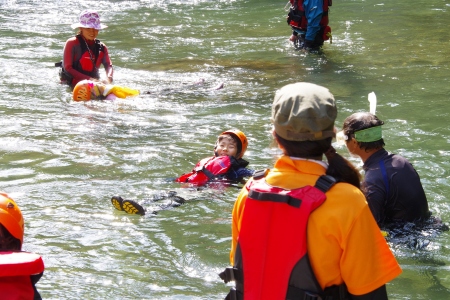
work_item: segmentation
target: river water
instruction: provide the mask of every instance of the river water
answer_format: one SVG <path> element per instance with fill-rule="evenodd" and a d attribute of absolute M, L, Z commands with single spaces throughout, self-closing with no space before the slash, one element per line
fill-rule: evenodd
<path fill-rule="evenodd" d="M 37 287 L 45 299 L 221 299 L 229 289 L 216 275 L 229 263 L 231 209 L 239 188 L 232 186 L 198 190 L 182 188 L 172 178 L 190 170 L 199 159 L 211 155 L 216 136 L 227 128 L 240 128 L 249 138 L 249 148 L 245 156 L 253 169 L 271 167 L 278 152 L 270 146 L 270 108 L 275 90 L 286 84 L 298 81 L 308 81 L 327 86 L 337 99 L 339 110 L 337 127 L 350 113 L 369 110 L 368 93 L 374 91 L 378 98 L 377 115 L 385 121 L 384 132 L 387 150 L 404 155 L 413 163 L 420 175 L 433 213 L 446 221 L 450 221 L 450 209 L 447 198 L 450 191 L 450 132 L 448 124 L 450 107 L 449 56 L 450 2 L 442 0 L 377 1 L 336 0 L 329 13 L 334 43 L 326 43 L 321 54 L 306 55 L 294 49 L 288 41 L 290 30 L 285 21 L 285 1 L 263 0 L 94 1 L 52 0 L 24 1 L 0 0 L 0 190 L 6 191 L 19 203 L 26 221 L 25 250 L 41 253 L 47 268 Z M 144 94 L 131 99 L 80 103 L 72 101 L 69 89 L 59 84 L 55 63 L 61 59 L 64 42 L 76 32 L 69 27 L 76 22 L 80 11 L 87 8 L 97 9 L 107 27 L 98 37 L 108 46 L 115 69 L 115 84 L 137 88 Z M 447 299 L 450 291 L 449 233 L 445 232 L 420 250 L 402 245 L 391 245 L 403 269 L 403 274 L 388 284 L 389 299 Z M 142 217 L 115 210 L 109 201 L 112 195 L 141 201 L 158 192 L 173 190 L 188 200 L 185 205 Z M 338 148 L 339 152 L 348 157 L 346 149 Z M 213 90 L 223 82 L 224 89 Z"/>

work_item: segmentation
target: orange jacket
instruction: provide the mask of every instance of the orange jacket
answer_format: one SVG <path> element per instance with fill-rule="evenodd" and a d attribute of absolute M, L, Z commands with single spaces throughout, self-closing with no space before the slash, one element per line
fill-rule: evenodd
<path fill-rule="evenodd" d="M 396 277 L 401 273 L 401 269 L 389 248 L 376 223 L 361 191 L 352 185 L 345 183 L 337 183 L 331 190 L 326 193 L 327 200 L 311 214 L 308 221 L 307 234 L 308 240 L 307 245 L 309 256 L 314 273 L 322 289 L 335 285 L 346 284 L 349 292 L 354 295 L 362 295 L 373 291 Z M 291 158 L 283 155 L 275 164 L 274 168 L 266 176 L 267 184 L 286 189 L 295 189 L 309 185 L 313 186 L 319 177 L 326 173 L 326 165 L 315 161 Z M 247 196 L 247 189 L 243 188 L 234 205 L 232 219 L 232 248 L 230 254 L 230 262 L 234 266 L 234 258 Z"/>

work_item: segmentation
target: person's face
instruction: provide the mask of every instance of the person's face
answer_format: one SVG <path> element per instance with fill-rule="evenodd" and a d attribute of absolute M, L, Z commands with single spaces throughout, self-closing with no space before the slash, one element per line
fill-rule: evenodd
<path fill-rule="evenodd" d="M 355 157 L 359 157 L 358 152 L 359 148 L 358 143 L 354 138 L 351 138 L 345 141 L 346 145 L 347 148 L 351 156 Z"/>
<path fill-rule="evenodd" d="M 235 157 L 237 153 L 237 146 L 233 139 L 224 138 L 218 143 L 216 148 L 215 150 L 218 156 L 231 156 Z"/>
<path fill-rule="evenodd" d="M 87 40 L 93 41 L 93 40 L 97 38 L 99 31 L 99 30 L 92 28 L 80 28 L 82 36 Z"/>

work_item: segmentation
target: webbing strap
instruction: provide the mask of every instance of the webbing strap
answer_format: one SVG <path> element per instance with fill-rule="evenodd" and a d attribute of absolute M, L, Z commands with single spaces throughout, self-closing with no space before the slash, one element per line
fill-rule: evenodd
<path fill-rule="evenodd" d="M 236 288 L 231 288 L 229 293 L 227 295 L 225 299 L 226 300 L 243 300 L 243 294 L 235 289 Z"/>
<path fill-rule="evenodd" d="M 204 167 L 200 170 L 200 171 L 204 173 L 208 178 L 210 180 L 214 179 L 215 177 L 215 175 Z"/>
<path fill-rule="evenodd" d="M 287 300 L 300 300 L 298 299 L 307 300 L 346 300 L 350 299 L 349 297 L 349 293 L 344 282 L 343 284 L 339 285 L 335 285 L 325 288 L 323 295 L 318 294 L 305 291 L 299 288 L 289 284 L 286 299 Z"/>
<path fill-rule="evenodd" d="M 261 169 L 263 170 L 258 170 L 254 172 L 253 177 L 254 181 L 255 180 L 265 177 L 269 171 L 269 169 Z"/>
<path fill-rule="evenodd" d="M 311 293 L 291 285 L 289 285 L 286 297 L 286 300 L 321 300 L 323 299 L 319 294 Z"/>
<path fill-rule="evenodd" d="M 250 198 L 261 201 L 267 201 L 274 202 L 285 203 L 294 207 L 298 208 L 301 204 L 301 200 L 299 199 L 294 198 L 288 195 L 286 195 L 275 193 L 258 192 L 253 190 L 250 190 L 248 196 Z"/>
<path fill-rule="evenodd" d="M 329 175 L 323 175 L 319 177 L 319 178 L 316 182 L 315 187 L 321 191 L 325 193 L 326 192 L 336 183 L 336 179 L 333 177 Z"/>
<path fill-rule="evenodd" d="M 389 195 L 389 183 L 387 173 L 385 168 L 384 161 L 382 160 L 380 160 L 379 163 L 380 168 L 383 178 L 386 190 L 386 200 L 388 199 Z"/>

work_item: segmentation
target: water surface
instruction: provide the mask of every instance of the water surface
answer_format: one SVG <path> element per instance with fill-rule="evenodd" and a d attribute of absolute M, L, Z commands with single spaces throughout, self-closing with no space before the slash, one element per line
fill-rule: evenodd
<path fill-rule="evenodd" d="M 335 96 L 339 107 L 337 126 L 351 113 L 368 110 L 367 94 L 374 91 L 378 99 L 377 115 L 385 121 L 384 132 L 388 150 L 404 155 L 413 163 L 420 175 L 433 212 L 448 222 L 450 213 L 447 197 L 450 191 L 449 136 L 449 58 L 448 36 L 450 4 L 443 1 L 334 1 L 330 15 L 334 43 L 325 43 L 322 55 L 307 55 L 295 50 L 288 41 L 290 30 L 285 21 L 284 1 L 209 1 L 56 1 L 0 1 L 0 189 L 9 193 L 20 205 L 26 221 L 25 250 L 41 253 L 47 268 L 37 287 L 45 299 L 217 299 L 225 297 L 228 287 L 216 276 L 229 262 L 231 208 L 240 188 L 226 187 L 199 191 L 181 188 L 172 179 L 189 170 L 199 159 L 211 155 L 216 136 L 225 129 L 237 127 L 245 132 L 250 142 L 245 157 L 255 169 L 271 167 L 278 151 L 270 148 L 270 108 L 275 90 L 286 84 L 298 81 L 308 81 L 327 86 Z M 132 99 L 79 103 L 73 102 L 68 88 L 59 84 L 54 63 L 61 59 L 64 42 L 76 32 L 70 28 L 80 10 L 96 7 L 107 27 L 98 37 L 108 46 L 115 68 L 115 83 L 150 93 Z M 387 285 L 390 299 L 447 299 L 450 287 L 449 233 L 444 233 L 422 250 L 393 245 L 393 250 L 403 269 L 403 274 Z M 190 201 L 186 205 L 145 217 L 131 216 L 113 209 L 109 201 L 113 194 L 141 201 L 162 190 L 174 190 Z M 212 88 L 222 83 L 225 87 L 219 91 Z M 346 150 L 339 147 L 338 152 L 348 156 Z"/>

